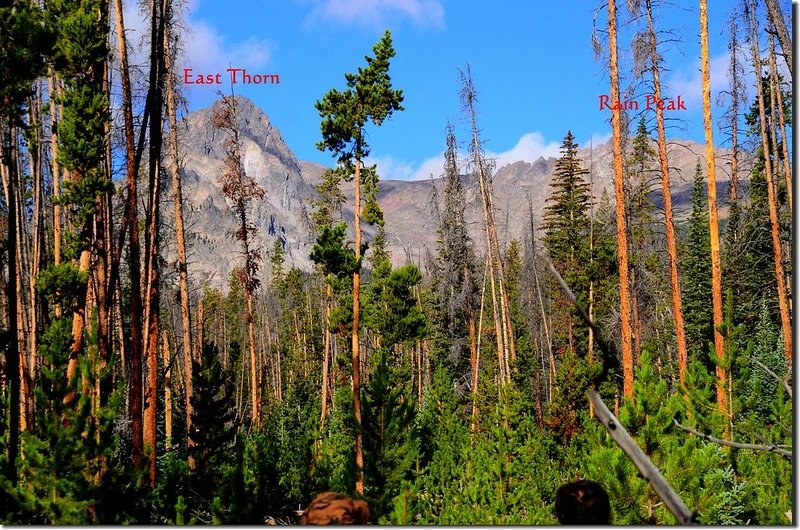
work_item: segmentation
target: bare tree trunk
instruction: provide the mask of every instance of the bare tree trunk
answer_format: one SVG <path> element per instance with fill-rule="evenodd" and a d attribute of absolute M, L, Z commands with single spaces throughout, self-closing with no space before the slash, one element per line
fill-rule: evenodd
<path fill-rule="evenodd" d="M 462 73 L 462 104 L 469 116 L 472 130 L 472 140 L 471 145 L 473 161 L 481 195 L 487 253 L 489 260 L 489 277 L 492 294 L 494 324 L 496 336 L 499 376 L 500 383 L 504 384 L 510 381 L 510 364 L 516 357 L 512 325 L 510 318 L 510 307 L 506 290 L 503 266 L 494 212 L 491 183 L 491 177 L 487 172 L 482 154 L 475 108 L 475 90 L 468 66 L 466 74 Z"/>
<path fill-rule="evenodd" d="M 757 35 L 757 22 L 755 16 L 755 2 L 750 0 L 750 21 L 751 43 L 753 61 L 757 74 L 757 96 L 759 108 L 760 126 L 768 198 L 775 272 L 778 294 L 781 322 L 784 339 L 786 359 L 791 363 L 792 359 L 792 334 L 791 319 L 785 283 L 782 252 L 780 237 L 780 225 L 778 213 L 777 198 L 775 192 L 772 165 L 770 155 L 763 92 L 761 88 L 761 65 Z"/>
<path fill-rule="evenodd" d="M 724 347 L 724 338 L 720 329 L 723 319 L 721 266 L 720 257 L 720 247 L 716 193 L 716 180 L 712 117 L 711 111 L 710 74 L 708 47 L 707 0 L 700 0 L 701 69 L 706 148 L 705 152 L 707 167 L 709 218 L 710 240 L 712 275 L 712 300 L 715 350 L 718 362 L 716 368 L 717 380 L 717 393 L 718 407 L 721 413 L 727 417 L 727 396 L 725 391 L 727 374 L 723 365 L 725 356 Z"/>
<path fill-rule="evenodd" d="M 769 17 L 775 27 L 778 38 L 790 75 L 793 75 L 793 55 L 792 41 L 786 26 L 781 8 L 777 0 L 764 0 L 769 13 Z"/>
<path fill-rule="evenodd" d="M 321 398 L 321 407 L 320 430 L 324 429 L 325 420 L 327 413 L 329 374 L 329 365 L 331 357 L 331 334 L 328 328 L 328 324 L 330 316 L 331 303 L 332 297 L 332 289 L 330 285 L 326 283 L 325 290 L 325 303 L 323 333 L 324 338 L 323 353 L 322 379 Z"/>
<path fill-rule="evenodd" d="M 37 124 L 34 131 L 36 136 L 35 149 L 31 150 L 31 169 L 33 181 L 33 244 L 29 286 L 30 307 L 29 314 L 29 325 L 30 331 L 26 378 L 28 386 L 32 387 L 38 372 L 39 358 L 38 337 L 42 331 L 41 326 L 41 300 L 36 289 L 36 281 L 41 270 L 45 245 L 44 215 L 43 217 L 44 200 L 42 128 L 40 124 L 42 120 L 42 79 L 36 82 L 36 91 L 33 105 L 29 105 L 32 110 L 31 123 Z M 29 398 L 29 408 L 25 411 L 29 424 L 33 424 L 35 403 L 32 393 Z"/>
<path fill-rule="evenodd" d="M 487 276 L 489 271 L 490 261 L 487 255 L 486 265 L 485 263 L 480 299 L 478 328 L 477 339 L 477 344 L 474 364 L 474 368 L 472 374 L 472 406 L 471 429 L 474 433 L 477 427 L 478 415 L 477 399 L 478 393 L 478 382 L 480 362 L 480 353 L 483 328 L 484 306 Z"/>
<path fill-rule="evenodd" d="M 355 258 L 358 267 L 353 275 L 353 324 L 351 336 L 352 356 L 352 371 L 354 414 L 356 424 L 355 443 L 355 449 L 356 471 L 357 475 L 355 487 L 357 493 L 362 496 L 364 492 L 363 450 L 362 446 L 363 434 L 360 392 L 360 369 L 359 336 L 360 304 L 359 300 L 360 290 L 361 233 L 360 216 L 361 209 L 360 198 L 360 180 L 361 160 L 357 158 L 355 164 L 354 191 L 355 191 L 354 210 L 355 242 Z"/>
<path fill-rule="evenodd" d="M 251 411 L 253 424 L 257 427 L 260 425 L 260 390 L 258 382 L 258 365 L 256 356 L 253 311 L 253 294 L 251 289 L 248 289 L 246 298 L 248 310 L 247 320 L 248 328 L 248 336 L 250 352 L 251 388 Z"/>
<path fill-rule="evenodd" d="M 738 27 L 736 18 L 732 16 L 730 24 L 730 30 L 729 51 L 731 58 L 729 70 L 731 103 L 730 115 L 732 152 L 731 163 L 730 201 L 735 204 L 738 200 L 738 157 L 739 151 L 738 132 L 739 105 L 742 100 L 742 93 L 743 87 L 741 79 L 740 65 L 737 56 L 739 50 L 738 31 Z"/>
<path fill-rule="evenodd" d="M 178 38 L 173 30 L 172 11 L 169 11 L 167 33 L 165 37 L 166 53 L 166 108 L 169 124 L 169 133 L 168 137 L 172 178 L 172 186 L 179 275 L 179 288 L 181 307 L 181 318 L 183 337 L 184 374 L 186 421 L 187 433 L 191 426 L 192 367 L 191 316 L 188 288 L 188 274 L 184 222 L 182 188 L 180 169 L 180 159 L 178 145 L 175 56 L 176 52 L 174 43 Z"/>
<path fill-rule="evenodd" d="M 773 127 L 773 132 L 777 129 L 781 132 L 782 145 L 783 171 L 786 184 L 786 190 L 790 216 L 793 210 L 792 199 L 792 178 L 791 169 L 788 151 L 788 138 L 786 132 L 783 108 L 783 98 L 777 68 L 775 57 L 774 37 L 770 36 L 770 50 L 769 59 L 771 75 L 771 80 L 770 105 L 772 110 L 771 114 Z M 773 143 L 777 152 L 778 147 L 777 138 L 773 138 Z"/>
<path fill-rule="evenodd" d="M 145 394 L 143 434 L 145 451 L 148 451 L 149 476 L 151 487 L 156 485 L 157 414 L 158 348 L 160 321 L 159 317 L 160 297 L 159 283 L 160 277 L 158 258 L 160 250 L 159 232 L 160 224 L 160 184 L 162 141 L 162 119 L 163 113 L 162 90 L 165 13 L 166 0 L 151 0 L 151 29 L 150 88 L 151 114 L 149 136 L 149 200 L 147 216 L 147 238 L 145 244 L 145 266 L 146 288 L 145 319 L 147 327 L 144 352 L 146 356 L 147 372 L 147 382 Z"/>
<path fill-rule="evenodd" d="M 663 196 L 667 245 L 668 264 L 672 294 L 672 309 L 675 328 L 678 358 L 679 378 L 682 385 L 685 381 L 685 377 L 688 365 L 688 357 L 682 303 L 677 250 L 677 237 L 674 223 L 666 139 L 663 110 L 660 106 L 656 106 L 656 117 L 658 141 L 658 151 L 662 181 L 662 192 Z M 646 13 L 648 25 L 650 44 L 650 51 L 655 100 L 661 101 L 661 92 L 659 58 L 657 47 L 656 32 L 654 26 L 652 12 L 652 0 L 646 0 Z"/>
<path fill-rule="evenodd" d="M 51 157 L 51 169 L 53 184 L 53 214 L 54 264 L 58 266 L 61 262 L 61 243 L 60 239 L 61 231 L 61 208 L 59 203 L 60 191 L 61 169 L 58 160 L 57 126 L 60 114 L 60 105 L 54 100 L 61 92 L 57 75 L 51 68 L 49 81 L 50 87 L 51 139 L 50 137 Z M 61 312 L 61 308 L 57 305 L 55 309 L 56 316 L 60 316 Z"/>
<path fill-rule="evenodd" d="M 9 431 L 7 457 L 5 474 L 11 484 L 17 485 L 17 459 L 19 455 L 20 415 L 20 355 L 18 338 L 18 302 L 16 290 L 18 272 L 17 267 L 17 224 L 16 203 L 13 199 L 17 185 L 16 164 L 16 133 L 13 126 L 0 122 L 2 168 L 6 192 L 8 215 L 7 236 L 6 240 L 8 276 L 6 291 L 8 313 L 7 318 L 9 334 L 6 353 L 6 375 L 9 391 L 9 412 L 8 427 Z"/>
<path fill-rule="evenodd" d="M 123 15 L 122 0 L 115 0 L 117 44 L 120 57 L 120 76 L 122 91 L 122 104 L 126 159 L 126 175 L 127 191 L 125 213 L 127 227 L 130 231 L 129 254 L 128 266 L 131 284 L 130 295 L 130 305 L 131 317 L 130 332 L 131 348 L 130 415 L 132 423 L 132 455 L 135 466 L 140 467 L 143 453 L 143 337 L 142 316 L 143 310 L 140 262 L 141 258 L 139 225 L 137 199 L 137 169 L 134 140 L 134 127 L 132 107 L 132 93 Z"/>
<path fill-rule="evenodd" d="M 629 268 L 623 167 L 621 110 L 612 110 L 612 117 L 614 173 L 616 211 L 618 264 L 620 289 L 621 351 L 622 357 L 623 379 L 623 395 L 630 398 L 633 394 L 633 361 L 631 347 L 631 328 L 630 287 L 628 277 Z M 612 109 L 620 109 L 620 97 L 617 52 L 617 36 L 616 9 L 615 0 L 608 0 L 608 31 L 610 62 L 610 77 Z"/>
<path fill-rule="evenodd" d="M 162 334 L 162 348 L 163 364 L 165 368 L 164 393 L 165 427 L 165 444 L 166 450 L 170 450 L 172 446 L 172 409 L 171 366 L 169 342 L 167 331 L 163 329 Z"/>

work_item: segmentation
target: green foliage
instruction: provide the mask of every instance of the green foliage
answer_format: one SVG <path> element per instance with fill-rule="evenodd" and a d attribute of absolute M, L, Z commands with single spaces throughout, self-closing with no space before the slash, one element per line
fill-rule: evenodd
<path fill-rule="evenodd" d="M 324 273 L 339 277 L 351 276 L 360 267 L 355 258 L 355 252 L 345 246 L 347 227 L 345 221 L 333 226 L 323 226 L 309 258 L 320 266 Z"/>
<path fill-rule="evenodd" d="M 40 381 L 35 390 L 37 402 L 41 404 L 35 419 L 36 431 L 26 430 L 22 436 L 21 457 L 18 463 L 18 484 L 15 490 L 4 484 L 12 509 L 4 514 L 3 523 L 52 524 L 113 524 L 143 522 L 149 495 L 140 486 L 140 477 L 131 467 L 121 450 L 121 434 L 118 429 L 123 402 L 121 387 L 111 394 L 105 404 L 93 406 L 92 386 L 86 387 L 78 383 L 81 379 L 94 377 L 90 365 L 97 360 L 96 333 L 92 332 L 87 335 L 87 356 L 81 359 L 75 379 L 68 385 L 64 377 L 72 339 L 70 317 L 53 320 L 41 338 L 41 351 L 43 358 Z M 74 390 L 76 406 L 66 406 L 62 400 L 70 389 Z"/>
<path fill-rule="evenodd" d="M 699 160 L 696 167 L 691 199 L 691 213 L 689 219 L 689 230 L 686 242 L 685 254 L 681 262 L 684 288 L 683 303 L 685 318 L 687 344 L 691 357 L 703 359 L 708 349 L 709 341 L 713 341 L 713 321 L 709 302 L 711 298 L 711 267 L 708 207 L 705 195 L 705 180 Z"/>
<path fill-rule="evenodd" d="M 364 127 L 369 121 L 379 126 L 395 111 L 402 111 L 403 91 L 392 89 L 389 73 L 390 60 L 395 54 L 390 33 L 388 29 L 373 48 L 374 57 L 366 56 L 367 67 L 359 68 L 357 74 L 345 74 L 347 89 L 343 91 L 331 89 L 315 106 L 323 119 L 321 125 L 323 140 L 317 144 L 318 149 L 332 151 L 341 162 L 349 162 L 354 158 L 360 161 L 369 154 L 369 148 L 364 138 Z"/>
<path fill-rule="evenodd" d="M 384 278 L 374 277 L 369 289 L 369 293 L 363 309 L 365 326 L 375 330 L 383 337 L 384 343 L 387 347 L 407 341 L 415 340 L 423 336 L 426 330 L 426 319 L 424 314 L 418 306 L 414 292 L 415 287 L 421 282 L 422 276 L 417 267 L 413 265 L 405 265 L 392 271 Z"/>
<path fill-rule="evenodd" d="M 418 442 L 414 434 L 413 424 L 416 412 L 413 398 L 397 378 L 391 378 L 391 371 L 387 361 L 387 353 L 382 349 L 378 355 L 378 362 L 364 395 L 364 444 L 366 484 L 365 493 L 371 500 L 371 517 L 376 520 L 388 514 L 390 501 L 402 493 L 402 485 L 412 478 L 411 473 L 418 454 Z"/>
<path fill-rule="evenodd" d="M 208 343 L 203 343 L 202 360 L 193 359 L 192 382 L 193 386 L 192 403 L 193 408 L 191 428 L 189 432 L 189 456 L 194 460 L 194 468 L 190 470 L 188 479 L 190 495 L 187 499 L 193 518 L 201 522 L 232 522 L 238 520 L 238 503 L 242 499 L 237 495 L 241 482 L 241 442 L 237 437 L 237 426 L 235 414 L 232 374 L 223 369 L 217 348 Z"/>
<path fill-rule="evenodd" d="M 550 253 L 551 259 L 556 266 L 563 270 L 572 271 L 585 257 L 585 247 L 579 243 L 585 240 L 589 230 L 589 220 L 588 213 L 591 202 L 589 184 L 584 180 L 589 171 L 583 168 L 577 154 L 578 145 L 574 141 L 572 134 L 568 132 L 561 146 L 562 155 L 557 162 L 551 184 L 552 191 L 547 200 L 541 227 L 545 234 L 543 241 Z"/>
<path fill-rule="evenodd" d="M 321 491 L 332 490 L 344 493 L 350 493 L 356 478 L 354 451 L 354 436 L 355 422 L 352 405 L 352 390 L 350 386 L 344 385 L 336 388 L 334 395 L 334 404 L 332 412 L 326 421 L 325 428 L 321 434 L 321 440 L 317 449 L 311 476 L 315 491 Z"/>
<path fill-rule="evenodd" d="M 78 302 L 81 291 L 85 286 L 89 278 L 88 274 L 79 270 L 73 263 L 63 263 L 58 265 L 50 265 L 40 272 L 36 282 L 36 289 L 46 297 L 53 302 L 61 304 L 66 307 L 72 307 Z"/>
<path fill-rule="evenodd" d="M 0 9 L 0 27 L 4 28 L 0 36 L 0 98 L 0 115 L 8 117 L 18 115 L 19 108 L 32 93 L 33 81 L 44 72 L 45 61 L 52 49 L 52 28 L 46 22 L 44 14 L 37 3 L 29 0 L 16 0 L 11 2 L 5 2 Z"/>

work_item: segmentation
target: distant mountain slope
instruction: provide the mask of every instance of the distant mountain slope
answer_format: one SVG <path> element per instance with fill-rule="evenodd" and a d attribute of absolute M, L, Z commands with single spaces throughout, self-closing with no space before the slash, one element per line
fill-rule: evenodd
<path fill-rule="evenodd" d="M 268 277 L 270 253 L 277 238 L 281 241 L 287 254 L 287 265 L 310 270 L 312 264 L 309 257 L 314 241 L 311 226 L 312 201 L 317 197 L 315 186 L 326 167 L 298 160 L 264 112 L 246 98 L 238 97 L 238 114 L 245 171 L 267 190 L 266 198 L 253 206 L 253 219 L 259 228 L 255 241 L 264 258 L 262 278 Z M 210 120 L 218 106 L 218 102 L 208 108 L 191 113 L 181 122 L 180 143 L 182 147 L 190 261 L 193 275 L 223 288 L 231 270 L 241 264 L 238 242 L 234 240 L 236 221 L 224 198 L 218 181 L 223 167 L 225 133 L 213 128 Z M 380 182 L 379 201 L 385 213 L 388 243 L 395 262 L 421 261 L 427 249 L 436 249 L 436 221 L 431 181 L 384 181 Z M 529 200 L 537 225 L 550 190 L 549 184 L 556 160 L 540 158 L 532 162 L 519 161 L 499 168 L 492 179 L 501 237 L 505 240 L 523 237 L 529 231 L 528 206 Z M 671 179 L 676 210 L 680 216 L 687 213 L 694 169 L 698 158 L 704 163 L 702 146 L 689 142 L 673 142 L 670 147 Z M 605 187 L 613 193 L 613 176 L 610 141 L 592 149 L 584 148 L 579 151 L 586 167 L 591 168 L 594 194 L 598 198 Z M 482 215 L 475 181 L 467 176 L 464 183 L 467 190 L 469 231 L 478 249 L 483 246 Z M 352 188 L 346 184 L 343 191 L 349 202 L 342 209 L 344 218 L 352 221 Z M 654 200 L 660 203 L 660 176 L 653 172 Z M 718 197 L 726 197 L 727 181 L 718 182 Z M 725 164 L 718 161 L 718 174 L 727 175 Z M 440 196 L 442 192 L 441 179 L 433 179 Z M 367 240 L 374 236 L 374 228 L 367 227 Z"/>

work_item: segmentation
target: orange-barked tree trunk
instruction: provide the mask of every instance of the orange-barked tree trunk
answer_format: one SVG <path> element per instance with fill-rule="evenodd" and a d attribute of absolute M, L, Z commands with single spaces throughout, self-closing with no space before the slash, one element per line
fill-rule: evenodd
<path fill-rule="evenodd" d="M 623 166 L 621 110 L 612 110 L 612 143 L 614 170 L 614 182 L 616 209 L 617 246 L 620 290 L 620 310 L 621 346 L 623 377 L 623 396 L 633 397 L 633 367 L 631 318 L 628 252 Z M 610 65 L 610 81 L 612 109 L 621 109 L 617 52 L 617 29 L 615 0 L 608 0 L 608 30 Z"/>
<path fill-rule="evenodd" d="M 726 378 L 724 340 L 720 327 L 723 321 L 722 286 L 719 231 L 718 220 L 715 161 L 711 107 L 710 76 L 708 35 L 707 0 L 700 0 L 701 69 L 704 122 L 706 147 L 705 152 L 707 168 L 710 242 L 712 273 L 712 303 L 715 351 L 717 359 L 717 398 L 719 411 L 727 418 L 728 416 L 726 388 Z"/>

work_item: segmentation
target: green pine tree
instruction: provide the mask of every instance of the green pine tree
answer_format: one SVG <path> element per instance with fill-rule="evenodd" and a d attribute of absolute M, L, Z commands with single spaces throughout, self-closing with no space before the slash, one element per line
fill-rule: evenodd
<path fill-rule="evenodd" d="M 707 361 L 708 343 L 713 340 L 713 321 L 709 303 L 711 299 L 711 276 L 710 239 L 708 227 L 708 209 L 705 193 L 706 186 L 702 168 L 698 160 L 696 167 L 691 199 L 691 209 L 684 257 L 681 261 L 684 284 L 683 302 L 686 327 L 687 347 L 691 357 Z"/>

